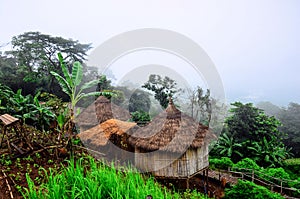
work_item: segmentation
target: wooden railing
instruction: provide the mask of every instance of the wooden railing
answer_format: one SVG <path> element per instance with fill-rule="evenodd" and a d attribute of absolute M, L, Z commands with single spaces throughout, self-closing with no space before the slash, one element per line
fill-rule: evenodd
<path fill-rule="evenodd" d="M 240 179 L 250 180 L 256 184 L 269 188 L 272 191 L 274 191 L 286 196 L 286 198 L 295 198 L 291 196 L 293 196 L 298 195 L 296 196 L 300 197 L 300 191 L 295 188 L 288 187 L 289 182 L 290 183 L 295 183 L 300 186 L 300 182 L 295 180 L 282 179 L 273 177 L 259 171 L 253 169 L 241 168 L 228 168 L 228 170 L 219 170 L 218 169 L 220 178 L 223 172 L 231 175 L 233 178 Z"/>

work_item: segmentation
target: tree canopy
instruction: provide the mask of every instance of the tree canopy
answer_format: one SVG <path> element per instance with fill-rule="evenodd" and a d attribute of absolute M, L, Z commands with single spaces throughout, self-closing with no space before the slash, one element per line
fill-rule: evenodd
<path fill-rule="evenodd" d="M 283 142 L 284 133 L 279 131 L 280 122 L 274 116 L 268 116 L 261 110 L 255 107 L 250 103 L 244 104 L 240 102 L 232 103 L 231 114 L 225 121 L 226 125 L 225 130 L 214 149 L 212 153 L 228 156 L 236 161 L 246 157 L 251 158 L 256 161 L 260 161 L 262 166 L 269 166 L 281 164 L 285 158 L 289 157 L 289 153 Z"/>
<path fill-rule="evenodd" d="M 154 74 L 150 74 L 148 81 L 141 87 L 145 88 L 150 91 L 154 92 L 154 98 L 159 101 L 160 105 L 164 108 L 166 108 L 168 106 L 168 102 L 169 102 L 168 98 L 174 96 L 174 94 L 180 91 L 181 90 L 177 88 L 177 83 L 172 79 L 167 76 L 164 77 L 164 78 L 159 75 Z"/>
<path fill-rule="evenodd" d="M 293 152 L 295 156 L 299 157 L 300 155 L 300 104 L 294 103 L 290 103 L 288 107 L 280 112 L 278 117 L 280 121 L 281 121 L 283 125 L 279 128 L 288 135 L 287 136 L 286 139 L 283 140 L 286 145 L 290 147 L 292 147 L 292 152 Z"/>
<path fill-rule="evenodd" d="M 149 97 L 149 94 L 141 90 L 135 90 L 131 96 L 129 100 L 129 106 L 128 108 L 130 112 L 142 111 L 148 113 L 149 113 L 150 108 L 151 104 L 151 101 Z"/>
<path fill-rule="evenodd" d="M 50 71 L 54 71 L 62 75 L 60 64 L 56 54 L 60 51 L 65 58 L 66 65 L 71 66 L 73 62 L 77 61 L 82 62 L 86 59 L 86 52 L 91 48 L 91 44 L 82 44 L 71 39 L 66 39 L 36 32 L 25 32 L 23 34 L 13 37 L 11 42 L 13 49 L 5 53 L 6 56 L 1 56 L 1 71 L 4 71 L 5 79 L 1 78 L 1 83 L 2 83 L 10 87 L 14 90 L 21 88 L 25 94 L 33 94 L 37 92 L 36 89 L 37 89 L 52 93 L 62 97 L 67 97 L 63 95 L 58 83 L 52 75 L 50 75 Z M 88 71 L 85 68 L 84 71 Z"/>

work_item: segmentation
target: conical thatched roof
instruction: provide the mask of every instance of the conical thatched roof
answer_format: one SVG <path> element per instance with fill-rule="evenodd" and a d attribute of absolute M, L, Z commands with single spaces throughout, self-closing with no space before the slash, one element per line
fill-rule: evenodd
<path fill-rule="evenodd" d="M 110 100 L 103 96 L 99 96 L 95 102 L 94 102 L 80 113 L 75 119 L 76 123 L 80 126 L 95 126 L 101 123 L 113 118 L 118 119 L 124 121 L 126 121 L 131 118 L 129 111 L 127 111 L 111 102 Z"/>
<path fill-rule="evenodd" d="M 79 139 L 80 138 L 84 145 L 93 148 L 106 145 L 111 136 L 115 134 L 118 135 L 122 135 L 126 133 L 128 135 L 133 134 L 131 133 L 139 127 L 135 124 L 137 123 L 130 122 L 126 122 L 115 119 L 110 119 L 92 128 L 78 134 Z"/>
<path fill-rule="evenodd" d="M 199 148 L 203 145 L 205 136 L 209 131 L 207 127 L 197 122 L 192 118 L 186 115 L 181 113 L 173 104 L 171 99 L 166 110 L 157 116 L 148 126 L 141 128 L 129 138 L 129 143 L 134 146 L 143 151 L 153 151 L 157 150 L 164 151 L 179 153 L 185 152 L 189 148 Z"/>

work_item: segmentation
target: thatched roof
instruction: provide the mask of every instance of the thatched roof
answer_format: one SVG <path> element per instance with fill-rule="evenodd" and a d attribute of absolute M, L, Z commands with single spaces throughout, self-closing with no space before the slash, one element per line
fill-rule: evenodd
<path fill-rule="evenodd" d="M 78 134 L 78 136 L 84 144 L 92 148 L 106 145 L 108 141 L 113 134 L 120 135 L 127 134 L 129 135 L 133 133 L 131 132 L 137 128 L 138 128 L 136 124 L 137 123 L 130 122 L 126 122 L 115 119 L 110 119 L 92 128 Z"/>
<path fill-rule="evenodd" d="M 137 147 L 143 151 L 153 151 L 157 150 L 164 151 L 179 153 L 185 152 L 189 148 L 199 148 L 203 145 L 205 136 L 209 132 L 208 127 L 201 124 L 197 122 L 191 117 L 181 113 L 173 104 L 171 99 L 166 110 L 157 116 L 148 126 L 141 128 L 136 132 L 129 138 L 129 143 L 133 146 Z"/>
<path fill-rule="evenodd" d="M 129 111 L 127 111 L 111 102 L 110 100 L 103 96 L 99 96 L 95 102 L 94 102 L 80 113 L 76 118 L 75 121 L 79 126 L 96 126 L 96 125 L 106 121 L 113 118 L 118 119 L 123 121 L 127 121 L 131 117 Z"/>

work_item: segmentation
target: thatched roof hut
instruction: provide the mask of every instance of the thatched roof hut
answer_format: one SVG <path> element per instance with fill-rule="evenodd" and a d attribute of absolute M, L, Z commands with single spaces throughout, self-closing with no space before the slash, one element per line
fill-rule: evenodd
<path fill-rule="evenodd" d="M 136 123 L 130 122 L 126 122 L 115 119 L 110 119 L 98 125 L 78 134 L 78 136 L 81 140 L 84 145 L 88 148 L 105 154 L 107 159 L 110 160 L 114 159 L 115 160 L 126 161 L 133 158 L 133 154 L 130 152 L 131 157 L 128 157 L 128 154 L 126 154 L 126 151 L 132 152 L 135 150 L 131 146 L 127 144 L 129 138 L 132 133 L 136 131 L 138 127 Z"/>
<path fill-rule="evenodd" d="M 76 124 L 80 127 L 80 131 L 82 132 L 99 124 L 113 118 L 120 120 L 125 121 L 129 120 L 131 117 L 129 112 L 113 103 L 112 104 L 110 100 L 103 96 L 100 96 L 89 106 L 85 109 L 77 116 L 75 120 Z"/>
<path fill-rule="evenodd" d="M 176 108 L 171 99 L 170 100 L 169 105 L 165 111 L 157 116 L 148 126 L 141 128 L 129 138 L 129 143 L 135 147 L 135 166 L 143 171 L 152 172 L 155 176 L 174 177 L 187 177 L 192 175 L 195 173 L 208 167 L 208 144 L 205 138 L 209 132 L 209 128 L 197 122 L 192 118 L 182 113 Z"/>

